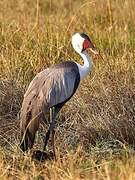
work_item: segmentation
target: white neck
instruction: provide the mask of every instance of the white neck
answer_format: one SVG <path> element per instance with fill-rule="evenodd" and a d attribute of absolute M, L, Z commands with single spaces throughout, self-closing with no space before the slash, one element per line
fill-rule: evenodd
<path fill-rule="evenodd" d="M 84 52 L 79 53 L 82 58 L 83 58 L 84 63 L 85 64 L 81 65 L 77 63 L 76 63 L 79 69 L 80 77 L 81 80 L 85 78 L 90 71 L 92 67 L 92 59 L 85 50 Z"/>

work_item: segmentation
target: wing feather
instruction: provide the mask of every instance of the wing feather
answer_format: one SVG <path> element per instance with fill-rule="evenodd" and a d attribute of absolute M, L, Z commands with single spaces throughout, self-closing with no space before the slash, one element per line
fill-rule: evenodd
<path fill-rule="evenodd" d="M 50 68 L 48 68 L 41 72 L 36 75 L 36 76 L 31 82 L 24 96 L 24 102 L 23 100 L 22 110 L 23 108 L 25 112 L 26 111 L 30 108 L 35 108 L 35 106 L 38 106 L 39 109 L 42 109 L 44 107 L 51 107 L 63 102 L 70 98 L 74 93 L 77 87 L 76 86 L 75 88 L 76 82 L 76 78 L 78 78 L 80 82 L 80 77 L 77 65 L 73 62 L 68 61 L 57 65 L 56 65 Z M 78 82 L 77 86 L 80 84 Z"/>

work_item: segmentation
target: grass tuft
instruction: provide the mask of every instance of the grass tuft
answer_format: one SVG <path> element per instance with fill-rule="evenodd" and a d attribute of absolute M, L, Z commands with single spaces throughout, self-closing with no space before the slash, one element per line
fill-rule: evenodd
<path fill-rule="evenodd" d="M 135 15 L 135 0 L 129 0 L 109 1 L 111 0 L 77 1 L 60 0 L 59 3 L 55 0 L 51 1 L 47 0 L 46 1 L 40 0 L 35 1 L 29 0 L 23 0 L 19 1 L 15 0 L 5 0 L 0 2 L 0 179 L 33 179 L 37 180 L 48 179 L 121 179 L 135 179 L 135 158 L 134 154 L 135 138 L 135 37 L 135 23 L 134 19 Z M 19 113 L 23 99 L 23 95 L 33 77 L 40 71 L 53 64 L 69 59 L 82 63 L 80 58 L 74 51 L 71 46 L 71 37 L 74 32 L 84 32 L 89 35 L 102 54 L 103 59 L 98 60 L 93 57 L 94 65 L 91 73 L 81 84 L 75 96 L 67 104 L 62 110 L 57 120 L 56 142 L 57 150 L 57 161 L 46 161 L 42 163 L 33 160 L 30 152 L 24 156 L 19 147 Z M 43 145 L 43 137 L 48 127 L 42 123 L 36 138 L 34 149 L 41 149 Z"/>

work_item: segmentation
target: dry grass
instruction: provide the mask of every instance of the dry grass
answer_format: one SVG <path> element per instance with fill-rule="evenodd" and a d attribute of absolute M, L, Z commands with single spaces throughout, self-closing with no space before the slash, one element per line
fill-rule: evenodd
<path fill-rule="evenodd" d="M 3 179 L 89 179 L 135 179 L 134 153 L 135 139 L 135 23 L 134 19 L 135 15 L 135 4 L 134 0 L 127 0 L 111 1 L 109 0 L 77 1 L 60 0 L 59 3 L 55 0 L 39 0 L 35 1 L 29 0 L 4 0 L 0 2 L 0 123 L 0 178 Z M 57 162 L 51 161 L 40 163 L 32 160 L 30 154 L 23 156 L 18 147 L 19 141 L 19 128 L 18 113 L 20 109 L 24 93 L 29 83 L 36 73 L 47 67 L 64 59 L 73 59 L 81 63 L 80 57 L 73 51 L 70 41 L 71 37 L 74 32 L 85 32 L 90 36 L 102 53 L 104 60 L 98 60 L 94 59 L 94 65 L 92 73 L 82 82 L 79 89 L 74 97 L 63 109 L 58 118 L 56 137 L 56 142 L 58 158 Z M 41 124 L 39 133 L 37 135 L 35 148 L 42 148 L 42 137 L 46 129 L 45 125 Z"/>

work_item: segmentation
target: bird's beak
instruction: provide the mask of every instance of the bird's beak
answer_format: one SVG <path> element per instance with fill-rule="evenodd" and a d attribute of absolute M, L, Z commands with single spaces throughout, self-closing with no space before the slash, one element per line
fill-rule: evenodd
<path fill-rule="evenodd" d="M 94 55 L 98 55 L 99 53 L 95 47 L 91 47 L 90 50 Z"/>
<path fill-rule="evenodd" d="M 99 56 L 102 60 L 103 58 L 99 52 L 95 47 L 90 47 L 90 51 L 97 57 L 99 58 Z"/>

